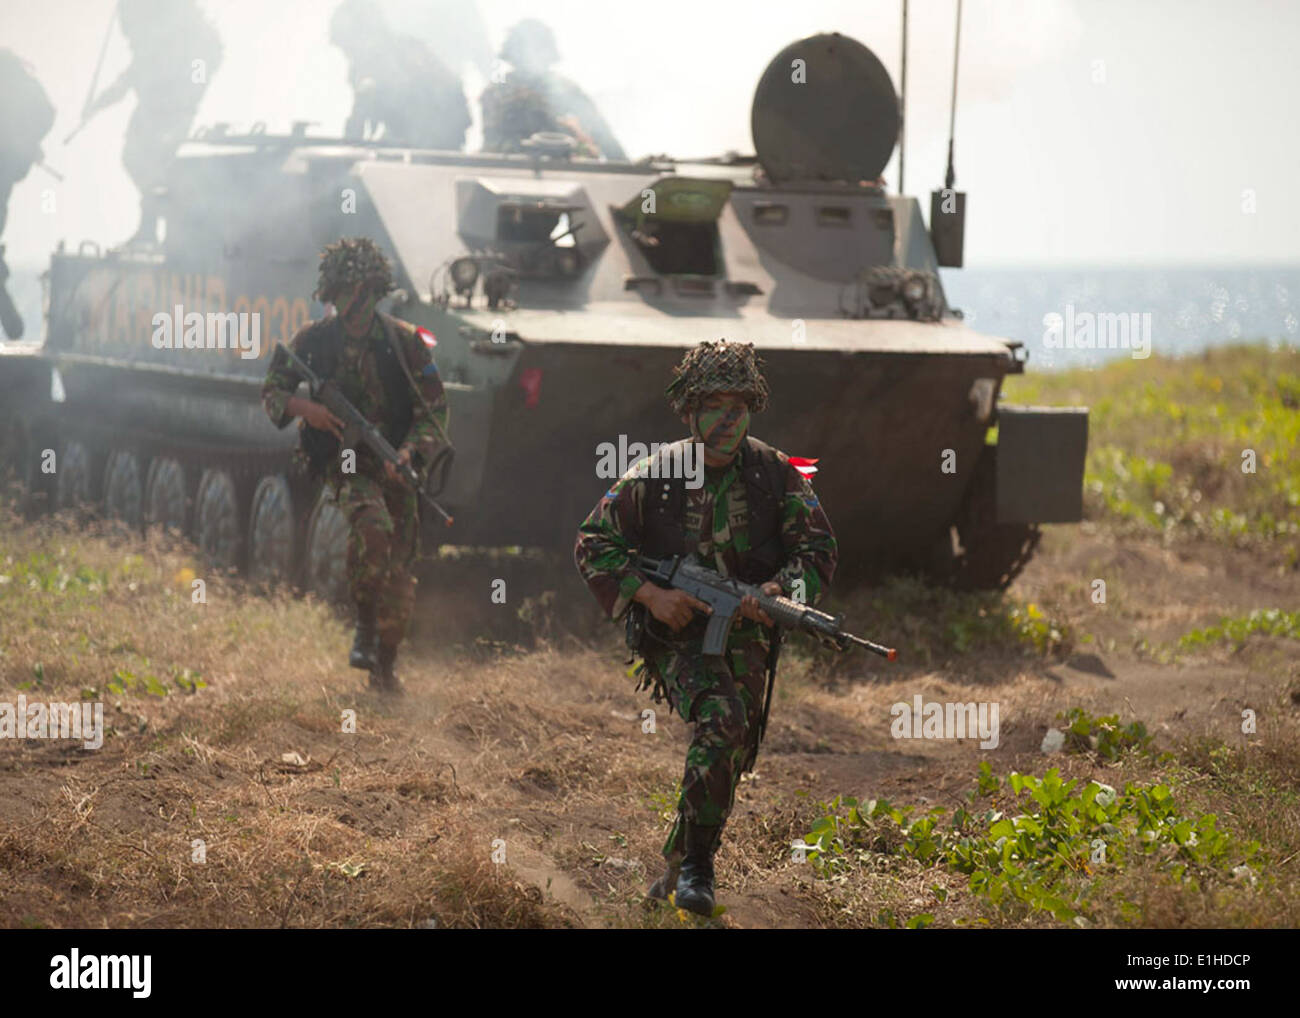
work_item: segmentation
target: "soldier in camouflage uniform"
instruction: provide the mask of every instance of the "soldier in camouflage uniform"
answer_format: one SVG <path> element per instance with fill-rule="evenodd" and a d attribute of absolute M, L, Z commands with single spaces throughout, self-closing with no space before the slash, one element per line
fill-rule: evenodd
<path fill-rule="evenodd" d="M 413 465 L 422 478 L 446 443 L 448 408 L 436 365 L 420 331 L 410 324 L 376 311 L 376 303 L 394 287 L 389 262 L 370 240 L 357 237 L 328 246 L 322 254 L 317 299 L 334 305 L 338 313 L 303 326 L 291 341 L 291 347 L 322 379 L 329 379 L 366 418 L 376 424 L 405 461 Z M 410 568 L 418 551 L 418 494 L 387 464 L 358 442 L 356 449 L 342 448 L 342 423 L 325 406 L 294 393 L 301 379 L 284 358 L 274 358 L 262 390 L 264 408 L 274 424 L 282 429 L 295 416 L 300 417 L 304 448 L 323 474 L 350 526 L 347 557 L 350 591 L 356 607 L 356 631 L 349 664 L 370 671 L 370 687 L 383 692 L 401 692 L 392 668 L 398 646 L 404 636 L 414 604 L 416 579 Z"/>
<path fill-rule="evenodd" d="M 529 18 L 510 28 L 499 56 L 513 68 L 488 86 L 481 97 L 483 124 L 483 150 L 489 152 L 518 152 L 524 150 L 522 143 L 538 132 L 567 134 L 575 140 L 574 154 L 618 160 L 626 159 L 625 153 L 599 109 L 578 85 L 554 71 L 553 66 L 560 58 L 551 30 L 542 22 Z"/>
<path fill-rule="evenodd" d="M 330 26 L 331 41 L 346 53 L 349 63 L 349 78 L 354 94 L 353 108 L 344 129 L 345 138 L 354 139 L 378 138 L 381 134 L 386 141 L 418 147 L 452 150 L 460 149 L 471 121 L 468 105 L 459 78 L 423 42 L 400 34 L 390 27 L 379 7 L 371 0 L 345 0 L 335 9 Z"/>
<path fill-rule="evenodd" d="M 120 0 L 117 8 L 122 31 L 132 50 L 132 62 L 111 85 L 103 90 L 86 111 L 86 119 L 119 102 L 129 92 L 135 92 L 136 105 L 126 128 L 122 154 L 123 166 L 141 194 L 141 222 L 132 242 L 154 244 L 160 212 L 157 190 L 163 184 L 178 147 L 185 141 L 206 89 L 221 63 L 223 52 L 220 37 L 195 0 Z"/>
<path fill-rule="evenodd" d="M 695 726 L 687 756 L 676 822 L 663 849 L 668 868 L 648 893 L 661 900 L 674 890 L 676 905 L 709 916 L 713 909 L 713 859 L 742 771 L 751 769 L 757 748 L 766 684 L 780 638 L 754 598 L 746 598 L 722 658 L 702 654 L 706 606 L 685 592 L 655 586 L 629 562 L 632 549 L 654 557 L 691 553 L 720 572 L 812 604 L 820 599 L 833 576 L 838 548 L 831 526 L 810 484 L 782 452 L 748 436 L 749 414 L 765 408 L 768 392 L 752 344 L 702 343 L 686 355 L 667 391 L 672 408 L 690 428 L 691 440 L 704 446 L 703 484 L 692 492 L 680 478 L 664 480 L 678 443 L 659 448 L 660 465 L 644 459 L 612 486 L 580 527 L 574 555 L 579 571 L 606 613 L 616 621 L 632 610 L 648 613 L 638 669 L 643 684 Z"/>

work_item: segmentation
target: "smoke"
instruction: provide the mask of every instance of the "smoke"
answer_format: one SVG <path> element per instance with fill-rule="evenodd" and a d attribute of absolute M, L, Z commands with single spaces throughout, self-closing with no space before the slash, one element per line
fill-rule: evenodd
<path fill-rule="evenodd" d="M 1106 262 L 1118 252 L 1140 251 L 1148 257 L 1294 257 L 1298 215 L 1285 174 L 1298 158 L 1288 97 L 1300 94 L 1297 67 L 1286 46 L 1300 28 L 1300 7 L 1245 0 L 1220 6 L 1155 0 L 1131 5 L 1063 0 L 965 0 L 957 132 L 959 183 L 973 192 L 967 256 L 1034 259 L 1045 253 Z M 749 118 L 754 86 L 768 61 L 792 39 L 838 29 L 872 47 L 899 85 L 899 0 L 816 0 L 806 4 L 755 4 L 750 0 L 660 0 L 653 4 L 617 4 L 596 0 L 379 0 L 395 26 L 432 44 L 464 76 L 472 117 L 507 28 L 527 15 L 545 19 L 554 31 L 563 61 L 556 68 L 590 94 L 633 159 L 652 152 L 688 156 L 752 151 Z M 138 197 L 121 164 L 123 134 L 135 100 L 130 98 L 100 115 L 65 148 L 60 141 L 76 125 L 114 0 L 44 0 L 39 4 L 0 3 L 0 39 L 32 65 L 58 112 L 45 144 L 46 160 L 67 177 L 61 184 L 35 168 L 13 191 L 6 240 L 15 275 L 42 267 L 59 239 L 117 244 L 130 235 L 138 217 Z M 352 104 L 345 57 L 328 42 L 329 0 L 200 0 L 222 37 L 225 56 L 198 109 L 197 124 L 228 121 L 236 131 L 262 120 L 273 133 L 307 119 L 321 132 L 339 132 Z M 907 125 L 907 189 L 924 192 L 943 180 L 956 0 L 912 0 Z M 130 57 L 124 39 L 113 29 L 99 86 L 115 78 Z M 1270 215 L 1242 216 L 1238 199 L 1248 189 Z M 1103 87 L 1088 79 L 1095 59 L 1107 60 L 1109 78 Z M 1043 212 L 1061 208 L 1069 194 L 1069 217 L 1044 224 Z M 896 162 L 885 171 L 891 189 L 897 182 Z M 1214 49 L 1213 62 L 1186 56 Z"/>

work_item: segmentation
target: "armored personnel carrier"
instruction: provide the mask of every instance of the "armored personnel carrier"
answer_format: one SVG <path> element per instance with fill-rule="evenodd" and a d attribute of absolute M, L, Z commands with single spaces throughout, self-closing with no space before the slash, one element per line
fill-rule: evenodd
<path fill-rule="evenodd" d="M 946 301 L 937 268 L 960 263 L 965 196 L 936 192 L 928 228 L 917 199 L 888 193 L 880 177 L 900 134 L 899 102 L 886 70 L 866 47 L 836 33 L 797 41 L 775 57 L 757 86 L 751 116 L 756 155 L 621 162 L 578 158 L 567 135 L 535 134 L 518 154 L 464 154 L 313 137 L 300 124 L 288 135 L 207 128 L 180 149 L 165 194 L 165 236 L 155 245 L 101 252 L 91 244 L 52 257 L 43 342 L 0 353 L 5 442 L 35 505 L 92 506 L 133 526 L 158 523 L 190 534 L 212 563 L 334 594 L 340 590 L 344 523 L 328 497 L 290 467 L 295 430 L 276 431 L 263 414 L 258 393 L 273 346 L 328 310 L 311 302 L 319 249 L 341 235 L 370 235 L 391 255 L 401 284 L 388 309 L 425 330 L 448 390 L 455 466 L 434 482 L 457 523 L 447 531 L 426 520 L 426 538 L 460 545 L 571 547 L 578 524 L 610 482 L 599 470 L 602 448 L 638 455 L 634 444 L 672 440 L 685 430 L 664 405 L 663 390 L 684 350 L 705 338 L 754 342 L 764 359 L 773 397 L 753 428 L 765 441 L 817 463 L 816 485 L 836 528 L 847 572 L 920 565 L 982 587 L 1006 584 L 1031 553 L 1040 523 L 1079 520 L 1087 411 L 1000 406 L 1001 381 L 1026 363 L 1020 344 L 972 332 Z"/>

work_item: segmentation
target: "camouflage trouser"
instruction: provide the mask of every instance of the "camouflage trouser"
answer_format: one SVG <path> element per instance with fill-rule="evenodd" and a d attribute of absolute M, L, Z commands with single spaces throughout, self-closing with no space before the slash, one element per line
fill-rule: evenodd
<path fill-rule="evenodd" d="M 734 629 L 724 658 L 703 656 L 694 642 L 690 651 L 664 649 L 646 662 L 662 675 L 671 705 L 682 718 L 695 726 L 685 765 L 677 819 L 662 852 L 671 863 L 680 859 L 684 849 L 684 819 L 705 826 L 723 826 L 732 809 L 736 789 L 754 730 L 760 722 L 766 683 L 766 662 L 770 642 L 762 625 L 741 621 Z"/>
<path fill-rule="evenodd" d="M 396 646 L 404 638 L 414 606 L 416 579 L 411 570 L 418 548 L 418 495 L 402 481 L 382 480 L 359 473 L 337 477 L 334 483 L 338 507 L 347 519 L 350 527 L 347 554 L 347 570 L 353 602 L 372 601 L 376 607 L 377 629 L 381 645 Z"/>

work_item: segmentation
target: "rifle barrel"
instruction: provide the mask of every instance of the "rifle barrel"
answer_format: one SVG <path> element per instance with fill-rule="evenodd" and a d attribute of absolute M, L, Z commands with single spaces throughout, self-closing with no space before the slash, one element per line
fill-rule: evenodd
<path fill-rule="evenodd" d="M 885 658 L 890 661 L 895 661 L 897 658 L 897 650 L 894 648 L 886 647 L 861 637 L 851 634 L 846 633 L 845 636 L 851 641 L 876 654 Z"/>

